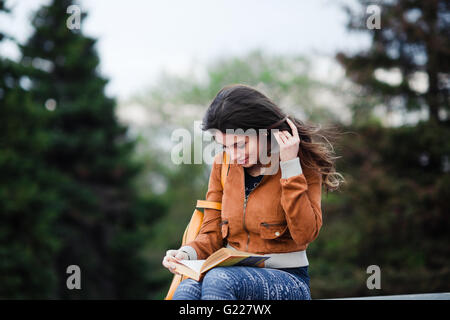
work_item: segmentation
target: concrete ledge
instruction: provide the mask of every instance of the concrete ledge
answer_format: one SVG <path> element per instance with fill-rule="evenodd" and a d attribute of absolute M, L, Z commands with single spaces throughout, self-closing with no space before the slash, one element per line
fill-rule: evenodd
<path fill-rule="evenodd" d="M 434 293 L 418 294 L 396 295 L 381 296 L 361 297 L 346 298 L 326 299 L 322 300 L 450 300 L 450 292 L 446 292 L 444 293 Z"/>

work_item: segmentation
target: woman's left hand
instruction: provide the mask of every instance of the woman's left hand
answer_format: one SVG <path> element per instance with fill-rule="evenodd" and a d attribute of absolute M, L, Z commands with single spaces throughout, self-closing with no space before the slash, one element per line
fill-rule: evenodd
<path fill-rule="evenodd" d="M 298 157 L 298 155 L 300 140 L 298 133 L 297 128 L 293 122 L 289 118 L 285 121 L 287 121 L 292 130 L 293 136 L 287 130 L 276 132 L 274 135 L 279 144 L 280 148 L 280 161 L 287 161 Z"/>

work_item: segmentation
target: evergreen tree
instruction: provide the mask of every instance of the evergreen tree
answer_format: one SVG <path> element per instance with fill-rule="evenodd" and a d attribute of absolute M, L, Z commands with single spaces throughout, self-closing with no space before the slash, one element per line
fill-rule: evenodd
<path fill-rule="evenodd" d="M 127 128 L 118 123 L 115 114 L 115 100 L 104 95 L 104 91 L 107 81 L 98 73 L 99 59 L 95 49 L 95 40 L 84 35 L 80 29 L 70 30 L 66 23 L 70 15 L 67 11 L 73 0 L 54 1 L 38 10 L 32 21 L 34 32 L 28 41 L 20 47 L 23 55 L 22 61 L 31 80 L 31 95 L 38 108 L 46 110 L 49 120 L 46 129 L 50 133 L 49 146 L 42 156 L 47 164 L 62 174 L 66 179 L 58 187 L 65 203 L 57 222 L 57 232 L 62 245 L 55 263 L 58 280 L 58 298 L 146 298 L 149 291 L 148 267 L 140 252 L 148 234 L 142 232 L 164 209 L 163 205 L 151 197 L 141 197 L 135 188 L 134 179 L 143 165 L 132 158 L 136 142 L 127 138 Z M 81 290 L 68 290 L 66 286 L 66 268 L 70 265 L 78 265 L 81 270 Z M 86 18 L 83 12 L 80 21 Z"/>
<path fill-rule="evenodd" d="M 337 56 L 351 80 L 360 86 L 363 101 L 358 101 L 354 109 L 356 116 L 364 106 L 368 112 L 374 104 L 382 103 L 391 108 L 398 107 L 406 111 L 413 111 L 425 106 L 429 112 L 429 121 L 420 121 L 413 126 L 408 125 L 392 128 L 386 128 L 369 122 L 348 127 L 349 131 L 358 131 L 357 135 L 347 138 L 342 144 L 343 162 L 338 161 L 338 165 L 349 182 L 343 194 L 324 205 L 328 227 L 310 248 L 310 254 L 320 256 L 319 267 L 311 270 L 312 285 L 319 294 L 329 297 L 438 292 L 448 291 L 450 275 L 448 268 L 447 244 L 449 240 L 448 199 L 450 189 L 449 164 L 450 145 L 448 137 L 450 133 L 448 82 L 449 74 L 449 2 L 436 0 L 424 1 L 407 0 L 381 1 L 376 2 L 360 0 L 360 14 L 350 11 L 349 29 L 369 33 L 373 39 L 369 49 L 351 56 L 340 52 Z M 372 264 L 380 266 L 382 271 L 382 290 L 373 291 L 367 290 L 365 269 Z M 381 9 L 381 28 L 371 30 L 366 27 L 367 18 L 366 7 L 376 3 Z M 376 75 L 377 70 L 391 70 L 398 69 L 401 76 L 398 84 L 380 79 Z M 428 78 L 428 87 L 420 93 L 413 80 L 419 72 Z M 332 271 L 328 261 L 334 261 Z"/>
<path fill-rule="evenodd" d="M 370 35 L 372 42 L 369 49 L 350 56 L 342 52 L 337 55 L 337 59 L 345 68 L 348 76 L 362 88 L 362 96 L 377 97 L 377 103 L 383 103 L 389 108 L 395 108 L 405 111 L 419 110 L 423 107 L 429 110 L 429 119 L 440 123 L 440 111 L 448 116 L 450 109 L 449 101 L 450 53 L 450 3 L 445 0 L 406 0 L 384 1 L 359 0 L 360 6 L 358 12 L 347 8 L 350 18 L 348 26 L 350 30 L 363 32 Z M 387 83 L 374 76 L 377 69 L 390 70 L 397 67 L 401 75 L 401 81 L 397 83 Z M 370 15 L 365 13 L 367 7 L 374 4 L 378 5 L 380 9 L 380 29 L 368 29 L 366 22 Z M 421 80 L 428 83 L 426 90 L 417 88 L 418 75 L 426 75 L 427 80 Z"/>
<path fill-rule="evenodd" d="M 48 146 L 49 136 L 45 129 L 47 118 L 47 111 L 34 108 L 30 95 L 22 86 L 26 82 L 21 65 L 9 59 L 0 57 L 0 299 L 43 298 L 54 298 L 57 280 L 55 275 L 54 264 L 60 243 L 55 231 L 55 221 L 58 217 L 62 206 L 62 198 L 59 197 L 57 184 L 61 177 L 58 172 L 49 168 L 42 157 Z M 0 0 L 0 15 L 5 17 L 9 14 L 4 1 Z M 14 41 L 12 37 L 5 35 L 0 32 L 0 42 L 6 39 Z"/>

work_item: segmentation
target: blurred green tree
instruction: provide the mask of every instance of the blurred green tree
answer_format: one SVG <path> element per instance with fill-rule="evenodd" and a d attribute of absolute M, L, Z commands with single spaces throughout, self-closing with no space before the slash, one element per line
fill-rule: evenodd
<path fill-rule="evenodd" d="M 43 298 L 54 298 L 57 284 L 57 280 L 54 263 L 61 243 L 55 231 L 55 222 L 59 215 L 63 202 L 58 191 L 57 182 L 63 177 L 56 171 L 51 169 L 41 156 L 48 148 L 50 136 L 45 129 L 47 111 L 35 107 L 28 92 L 23 88 L 29 80 L 24 75 L 21 65 L 9 59 L 0 57 L 0 299 Z M 5 1 L 0 0 L 0 14 L 5 20 L 10 12 L 5 6 Z M 11 37 L 0 32 L 0 41 L 16 41 Z"/>
<path fill-rule="evenodd" d="M 361 98 L 353 103 L 353 124 L 345 129 L 355 134 L 345 138 L 337 148 L 337 154 L 342 155 L 337 165 L 344 174 L 348 183 L 339 194 L 332 195 L 325 210 L 324 227 L 320 235 L 310 248 L 310 254 L 317 258 L 311 272 L 313 294 L 319 297 L 339 297 L 448 291 L 450 280 L 447 246 L 450 240 L 449 207 L 445 200 L 449 195 L 450 121 L 444 116 L 448 114 L 448 58 L 449 6 L 443 1 L 433 1 L 427 2 L 398 0 L 377 2 L 381 9 L 381 29 L 369 30 L 366 25 L 367 18 L 366 9 L 373 2 L 360 0 L 357 12 L 348 9 L 351 30 L 358 30 L 370 34 L 373 40 L 369 49 L 350 56 L 343 53 L 338 53 L 337 58 L 345 68 L 350 79 L 358 85 L 357 92 Z M 384 127 L 370 115 L 377 104 L 412 111 L 425 106 L 430 114 L 427 120 L 397 127 Z M 366 268 L 373 263 L 381 268 L 382 277 L 381 290 L 369 290 L 366 286 Z M 418 75 L 425 75 L 425 87 L 420 89 Z"/>
<path fill-rule="evenodd" d="M 341 52 L 336 55 L 337 59 L 344 67 L 349 78 L 355 83 L 359 85 L 359 95 L 363 100 L 353 106 L 355 115 L 360 118 L 367 117 L 371 110 L 366 106 L 382 105 L 391 110 L 406 112 L 423 109 L 428 112 L 429 120 L 438 122 L 448 117 L 450 111 L 449 86 L 450 70 L 450 3 L 445 0 L 432 0 L 426 1 L 412 0 L 379 1 L 375 2 L 368 0 L 359 0 L 355 7 L 344 6 L 349 16 L 348 29 L 368 35 L 372 39 L 369 49 L 353 54 Z M 369 29 L 366 22 L 371 14 L 378 14 L 374 11 L 367 14 L 366 9 L 371 5 L 376 5 L 380 10 L 380 28 Z"/>
<path fill-rule="evenodd" d="M 99 58 L 95 49 L 96 40 L 83 35 L 81 28 L 69 29 L 68 18 L 80 11 L 80 28 L 86 15 L 78 5 L 77 10 L 68 13 L 69 6 L 74 5 L 74 0 L 53 1 L 39 9 L 32 20 L 33 33 L 26 43 L 21 46 L 22 57 L 21 63 L 30 81 L 29 90 L 36 108 L 47 112 L 48 121 L 44 127 L 49 136 L 47 149 L 41 155 L 47 165 L 64 176 L 64 183 L 59 183 L 59 194 L 63 203 L 54 229 L 61 244 L 57 258 L 54 262 L 58 287 L 55 296 L 63 299 L 82 298 L 114 299 L 137 298 L 146 298 L 151 290 L 150 274 L 142 249 L 148 238 L 148 227 L 165 211 L 165 204 L 151 194 L 141 194 L 135 185 L 135 178 L 144 165 L 132 156 L 137 142 L 128 136 L 127 127 L 119 123 L 115 115 L 115 101 L 103 93 L 107 82 L 98 72 Z M 82 290 L 68 290 L 66 286 L 66 268 L 73 263 L 81 268 Z"/>
<path fill-rule="evenodd" d="M 438 292 L 449 291 L 450 275 L 447 245 L 450 240 L 449 206 L 446 200 L 450 195 L 449 163 L 450 145 L 450 128 L 448 121 L 439 124 L 423 121 L 414 126 L 386 128 L 376 124 L 370 124 L 345 127 L 352 134 L 345 136 L 336 148 L 336 153 L 343 157 L 337 161 L 338 171 L 342 172 L 348 183 L 337 193 L 331 193 L 324 202 L 323 215 L 324 223 L 320 236 L 309 246 L 311 285 L 313 296 L 324 298 L 379 295 Z M 377 264 L 381 269 L 381 290 L 369 290 L 366 286 L 366 267 Z"/>

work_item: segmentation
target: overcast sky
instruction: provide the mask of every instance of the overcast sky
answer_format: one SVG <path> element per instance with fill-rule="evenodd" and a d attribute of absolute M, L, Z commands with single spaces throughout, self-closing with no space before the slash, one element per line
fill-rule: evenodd
<path fill-rule="evenodd" d="M 82 27 L 83 32 L 98 39 L 97 46 L 101 60 L 101 73 L 111 80 L 107 88 L 107 94 L 123 99 L 134 92 L 152 84 L 161 70 L 177 73 L 183 73 L 191 63 L 202 64 L 223 56 L 243 54 L 253 49 L 260 48 L 270 53 L 285 54 L 332 55 L 339 50 L 354 50 L 366 46 L 368 42 L 364 37 L 350 36 L 345 28 L 347 17 L 338 5 L 338 1 L 322 0 L 166 0 L 155 1 L 148 0 L 83 0 L 78 3 L 89 14 Z M 13 34 L 20 41 L 25 41 L 30 34 L 30 14 L 42 4 L 50 2 L 46 0 L 8 0 L 7 4 L 14 7 L 13 18 L 0 17 L 0 28 Z M 0 49 L 0 53 L 12 57 L 18 56 L 18 52 L 12 45 L 4 44 Z"/>

